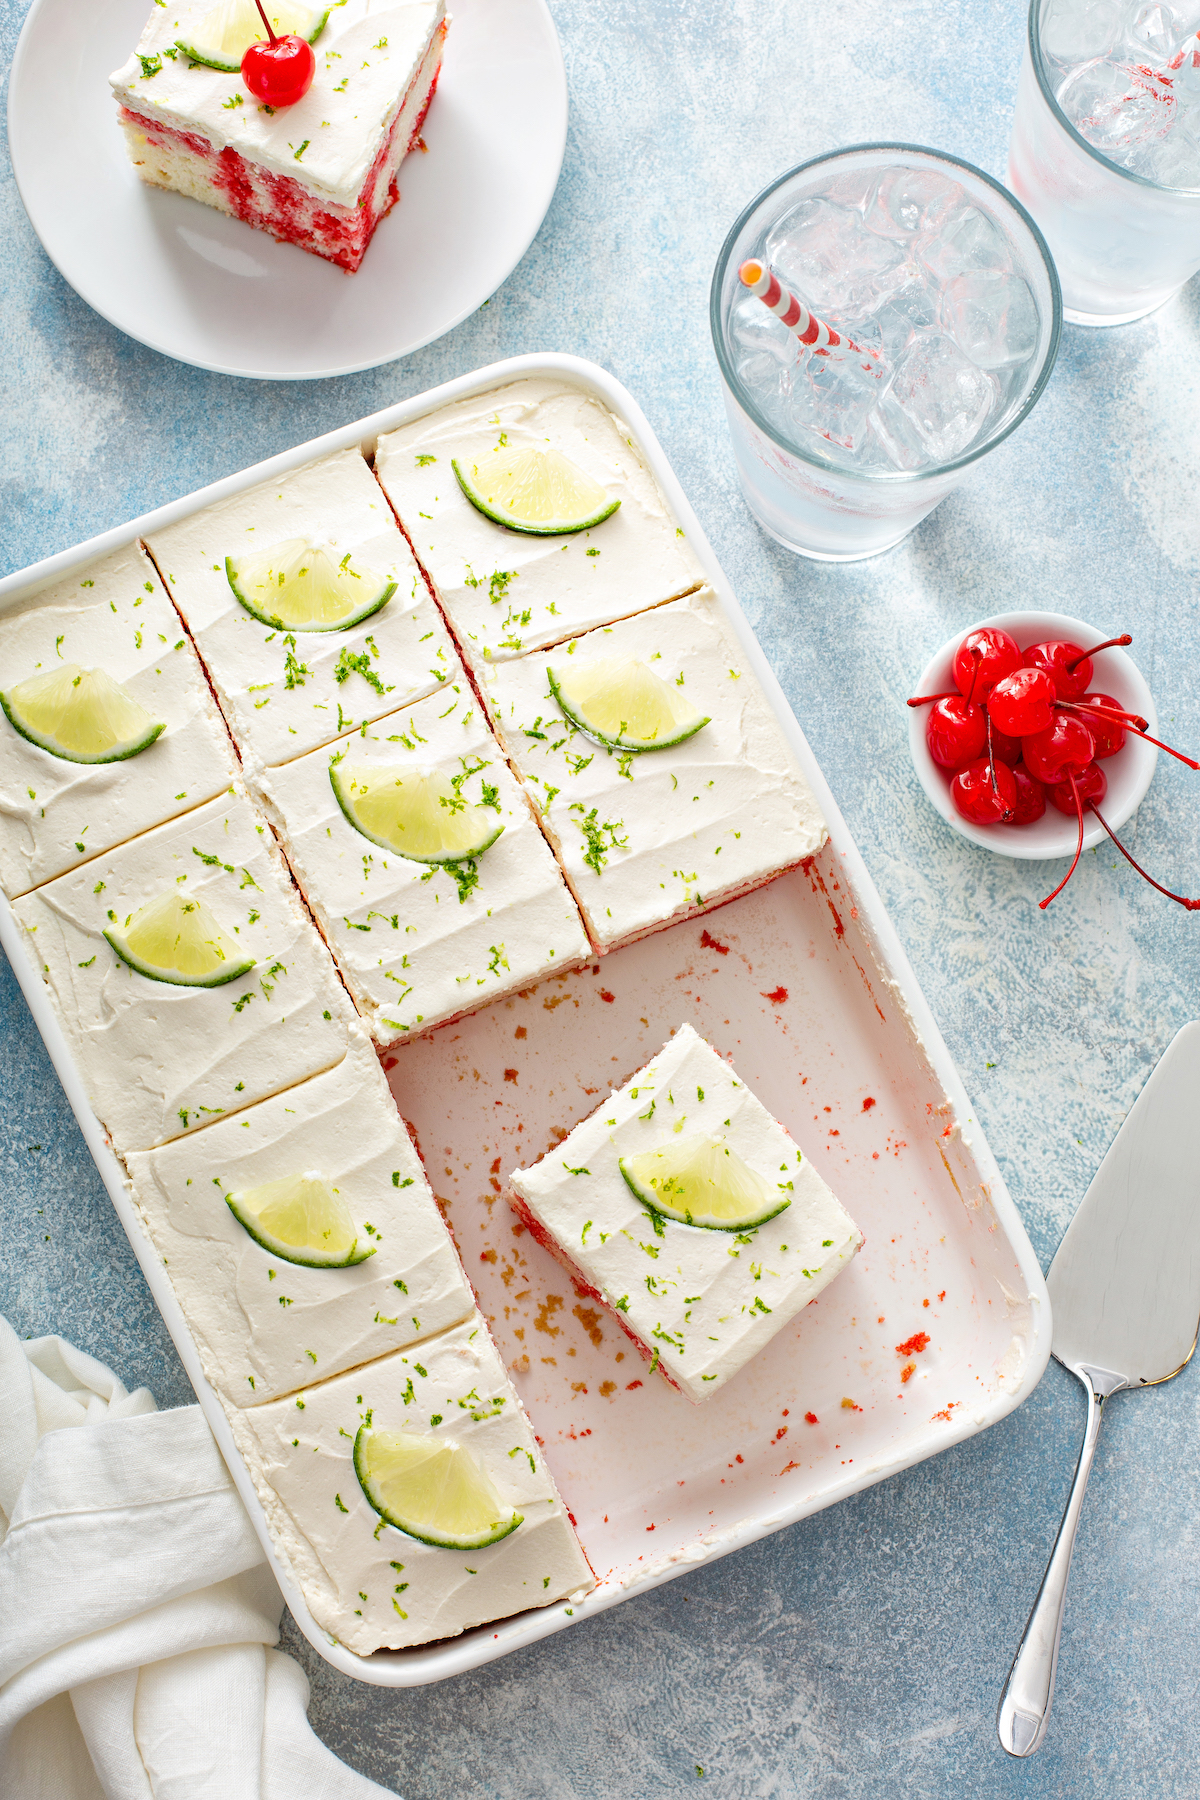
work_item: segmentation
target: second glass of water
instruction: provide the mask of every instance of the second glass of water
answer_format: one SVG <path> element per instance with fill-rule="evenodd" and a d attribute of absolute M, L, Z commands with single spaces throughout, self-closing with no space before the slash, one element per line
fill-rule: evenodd
<path fill-rule="evenodd" d="M 900 540 L 1029 414 L 1051 373 L 1062 324 L 1055 269 L 1038 229 L 1011 195 L 973 166 L 923 147 L 882 144 L 857 146 L 802 164 L 761 193 L 738 218 L 720 253 L 711 291 L 711 323 L 741 484 L 752 513 L 786 548 L 819 560 L 852 560 L 885 551 Z M 754 261 L 774 275 L 786 298 L 774 308 L 746 287 L 738 270 Z M 807 343 L 784 319 L 789 294 L 829 330 Z"/>

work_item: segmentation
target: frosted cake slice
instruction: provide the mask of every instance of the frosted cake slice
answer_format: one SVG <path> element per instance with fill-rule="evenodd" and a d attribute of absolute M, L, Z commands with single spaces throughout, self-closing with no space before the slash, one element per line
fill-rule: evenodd
<path fill-rule="evenodd" d="M 236 775 L 236 758 L 196 657 L 147 557 L 135 543 L 18 602 L 0 616 L 0 830 L 0 886 L 11 898 L 221 792 Z M 157 727 L 162 727 L 143 749 L 127 750 Z M 22 734 L 29 730 L 57 745 L 53 750 Z M 115 760 L 81 761 L 80 756 L 113 755 Z"/>
<path fill-rule="evenodd" d="M 524 778 L 598 947 L 605 950 L 758 886 L 820 848 L 828 835 L 819 807 L 738 644 L 721 616 L 716 595 L 706 588 L 665 606 L 577 638 L 553 650 L 493 666 L 484 680 L 484 696 L 507 750 Z M 674 719 L 660 734 L 680 741 L 638 751 L 612 747 L 575 723 L 562 703 L 587 674 L 597 691 L 574 716 L 589 719 L 616 705 L 615 723 L 622 726 L 621 683 L 634 682 L 631 704 L 663 705 Z"/>
<path fill-rule="evenodd" d="M 196 1341 L 207 1377 L 227 1402 L 238 1408 L 264 1402 L 431 1336 L 474 1315 L 474 1300 L 414 1149 L 365 1032 L 353 1027 L 347 1057 L 332 1069 L 181 1141 L 126 1157 L 134 1196 Z M 311 1267 L 274 1253 L 237 1219 L 226 1196 L 278 1228 L 280 1217 L 259 1204 L 259 1191 L 301 1174 L 317 1178 L 346 1207 L 357 1233 L 351 1254 L 371 1253 L 350 1266 Z M 292 1237 L 323 1236 L 318 1227 Z M 291 1254 L 310 1255 L 306 1242 Z"/>
<path fill-rule="evenodd" d="M 683 1024 L 656 1057 L 533 1166 L 510 1174 L 510 1196 L 520 1217 L 592 1295 L 606 1303 L 655 1368 L 694 1403 L 717 1391 L 833 1280 L 864 1242 L 859 1230 L 790 1136 L 691 1026 Z M 715 1145 L 717 1173 L 737 1187 L 724 1225 L 686 1223 L 676 1216 L 716 1190 L 686 1172 L 713 1166 L 700 1158 Z M 638 1191 L 655 1195 L 657 1205 L 645 1205 Z M 729 1224 L 739 1216 L 763 1223 Z"/>
<path fill-rule="evenodd" d="M 546 1464 L 480 1317 L 430 1341 L 272 1404 L 241 1411 L 233 1419 L 234 1433 L 264 1505 L 273 1540 L 293 1571 L 315 1620 L 332 1636 L 358 1654 L 421 1644 L 568 1597 L 577 1602 L 595 1583 Z M 507 1523 L 518 1514 L 522 1523 L 489 1547 L 466 1550 L 434 1546 L 386 1523 L 369 1502 L 355 1472 L 355 1441 L 362 1427 L 437 1441 L 466 1451 L 495 1491 L 498 1512 Z"/>
<path fill-rule="evenodd" d="M 195 640 L 248 769 L 285 762 L 362 723 L 428 694 L 454 678 L 460 667 L 451 641 L 402 533 L 358 449 L 350 448 L 241 492 L 151 536 L 147 544 Z M 346 618 L 376 604 L 358 623 L 316 630 L 311 622 L 289 629 L 284 615 L 321 606 L 313 576 L 332 570 L 336 587 L 327 610 Z M 323 555 L 310 565 L 306 550 Z"/>
<path fill-rule="evenodd" d="M 15 902 L 15 908 L 92 1105 L 119 1152 L 147 1149 L 254 1103 L 339 1062 L 345 1057 L 354 1015 L 325 947 L 295 892 L 269 830 L 238 787 L 208 805 L 133 840 Z M 181 955 L 191 967 L 164 966 L 161 977 L 139 972 L 125 956 L 149 962 L 147 937 L 157 955 Z M 213 981 L 214 985 L 181 985 L 179 975 Z M 156 949 L 163 937 L 177 939 L 178 951 Z M 106 932 L 125 943 L 126 955 L 118 954 Z"/>
<path fill-rule="evenodd" d="M 261 792 L 293 868 L 336 956 L 344 978 L 373 1036 L 383 1045 L 416 1034 L 589 956 L 589 947 L 572 896 L 464 680 L 362 732 L 263 776 Z M 438 816 L 464 821 L 476 840 L 495 839 L 479 853 L 441 864 L 413 860 L 388 848 L 387 825 L 387 794 L 396 782 L 417 784 L 429 779 Z M 366 791 L 383 796 L 383 814 L 349 818 Z"/>
<path fill-rule="evenodd" d="M 595 399 L 558 377 L 528 378 L 481 396 L 459 401 L 379 438 L 375 470 L 444 606 L 464 654 L 475 670 L 672 598 L 702 582 L 704 573 L 623 423 Z M 485 469 L 493 453 L 523 449 L 557 451 L 621 505 L 595 528 L 564 535 L 541 536 L 515 531 L 494 522 L 467 499 L 451 466 L 456 459 L 465 470 Z"/>
<path fill-rule="evenodd" d="M 277 34 L 299 33 L 313 43 L 316 66 L 312 86 L 296 103 L 274 108 L 260 104 L 241 78 L 241 56 L 249 43 L 267 38 L 253 4 L 215 6 L 212 0 L 157 0 L 134 52 L 110 78 L 130 158 L 142 180 L 194 198 L 351 271 L 357 270 L 377 225 L 399 198 L 398 167 L 417 140 L 437 84 L 446 27 L 443 0 L 396 0 L 381 7 L 372 0 L 339 0 L 331 7 L 276 0 L 266 8 Z"/>

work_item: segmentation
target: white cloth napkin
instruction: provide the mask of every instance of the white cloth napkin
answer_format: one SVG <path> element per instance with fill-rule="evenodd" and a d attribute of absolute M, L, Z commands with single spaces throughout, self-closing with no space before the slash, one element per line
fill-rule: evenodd
<path fill-rule="evenodd" d="M 387 1791 L 352 1771 L 320 1743 L 307 1722 L 308 1680 L 294 1660 L 275 1650 L 283 1599 L 198 1405 L 160 1413 L 146 1388 L 129 1394 L 111 1370 L 57 1336 L 22 1342 L 0 1316 L 0 1800 L 390 1800 Z"/>

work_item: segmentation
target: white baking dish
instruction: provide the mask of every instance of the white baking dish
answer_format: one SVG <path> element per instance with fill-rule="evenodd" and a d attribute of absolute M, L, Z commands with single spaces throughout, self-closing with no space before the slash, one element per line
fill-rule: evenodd
<path fill-rule="evenodd" d="M 626 422 L 684 528 L 827 816 L 831 842 L 804 868 L 699 920 L 687 921 L 390 1052 L 392 1091 L 417 1134 L 429 1173 L 600 1582 L 582 1606 L 554 1605 L 424 1648 L 359 1657 L 332 1640 L 311 1618 L 290 1570 L 271 1545 L 261 1507 L 158 1259 L 153 1252 L 7 904 L 0 896 L 0 936 L 80 1126 L 298 1625 L 321 1654 L 340 1670 L 380 1686 L 409 1686 L 442 1679 L 516 1649 L 800 1519 L 994 1424 L 1030 1394 L 1050 1356 L 1050 1311 L 1040 1267 L 896 934 L 807 743 L 647 422 L 625 389 L 595 365 L 564 355 L 536 355 L 496 364 L 290 451 L 0 581 L 0 610 L 84 563 L 298 464 L 357 442 L 370 451 L 379 435 L 448 402 L 527 375 L 557 374 L 595 394 Z M 647 1371 L 610 1321 L 579 1300 L 559 1265 L 518 1229 L 498 1188 L 514 1163 L 532 1160 L 652 1053 L 684 1018 L 712 1039 L 811 1156 L 867 1235 L 857 1262 L 716 1397 L 696 1408 Z M 931 1340 L 921 1351 L 896 1349 L 919 1332 Z"/>

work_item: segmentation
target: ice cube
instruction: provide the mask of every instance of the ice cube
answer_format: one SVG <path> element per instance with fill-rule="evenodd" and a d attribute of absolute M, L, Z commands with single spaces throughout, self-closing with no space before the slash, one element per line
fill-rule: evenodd
<path fill-rule="evenodd" d="M 1071 74 L 1059 87 L 1057 99 L 1067 117 L 1088 141 L 1114 160 L 1123 160 L 1122 152 L 1164 136 L 1171 126 L 1177 105 L 1171 77 L 1146 67 L 1106 61 L 1087 65 Z"/>
<path fill-rule="evenodd" d="M 798 362 L 802 349 L 796 335 L 767 307 L 757 297 L 743 293 L 730 310 L 729 333 L 734 344 L 752 354 L 764 354 L 780 366 L 790 367 Z"/>
<path fill-rule="evenodd" d="M 864 352 L 843 347 L 806 356 L 802 372 L 796 373 L 791 400 L 791 417 L 796 426 L 848 451 L 857 451 L 866 434 L 868 416 L 886 390 L 889 376 L 879 363 Z"/>
<path fill-rule="evenodd" d="M 1011 267 L 1011 259 L 1001 230 L 977 207 L 968 203 L 947 218 L 939 231 L 922 238 L 917 247 L 918 259 L 943 284 L 959 274 L 985 269 L 1007 272 Z"/>
<path fill-rule="evenodd" d="M 919 338 L 904 358 L 893 380 L 891 393 L 931 457 L 944 463 L 960 455 L 979 433 L 1000 391 L 996 378 L 971 363 L 948 337 Z"/>
<path fill-rule="evenodd" d="M 991 370 L 1015 367 L 1027 361 L 1036 351 L 1039 334 L 1039 315 L 1031 289 L 1021 277 L 992 270 L 978 270 L 952 279 L 943 298 L 943 322 L 965 355 L 980 368 Z"/>
<path fill-rule="evenodd" d="M 1130 56 L 1138 60 L 1146 59 L 1164 68 L 1175 55 L 1186 36 L 1190 35 L 1184 15 L 1168 4 L 1162 4 L 1160 0 L 1152 0 L 1139 9 L 1124 36 Z"/>
<path fill-rule="evenodd" d="M 1106 55 L 1117 43 L 1121 33 L 1124 10 L 1119 0 L 1051 0 L 1041 20 L 1041 43 L 1045 54 L 1064 64 L 1077 64 Z"/>
<path fill-rule="evenodd" d="M 903 257 L 899 247 L 866 230 L 859 214 L 820 199 L 806 199 L 782 218 L 767 237 L 766 254 L 769 264 L 805 305 L 833 327 L 849 313 L 859 312 L 863 298 L 869 298 L 875 281 Z"/>
<path fill-rule="evenodd" d="M 883 237 L 902 240 L 925 228 L 963 197 L 963 190 L 957 182 L 934 170 L 897 168 L 885 171 L 865 215 L 865 222 L 871 231 Z"/>
<path fill-rule="evenodd" d="M 889 391 L 869 416 L 867 442 L 877 444 L 887 465 L 896 469 L 910 472 L 927 465 L 931 459 L 923 440 L 912 421 L 899 405 L 893 392 Z"/>
<path fill-rule="evenodd" d="M 939 324 L 939 311 L 937 294 L 925 274 L 914 264 L 905 265 L 906 279 L 892 291 L 870 317 L 880 336 L 881 354 L 891 368 L 895 368 L 916 335 L 937 331 Z"/>

